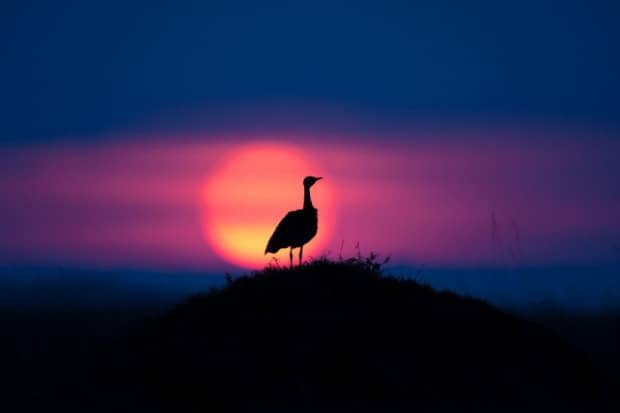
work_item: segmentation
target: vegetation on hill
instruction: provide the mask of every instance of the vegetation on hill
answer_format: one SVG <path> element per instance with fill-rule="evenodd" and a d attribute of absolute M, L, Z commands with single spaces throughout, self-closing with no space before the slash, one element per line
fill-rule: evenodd
<path fill-rule="evenodd" d="M 613 409 L 614 381 L 592 366 L 586 358 L 555 335 L 536 324 L 503 312 L 482 301 L 435 290 L 414 280 L 385 276 L 375 255 L 335 261 L 320 259 L 290 270 L 276 265 L 240 278 L 230 279 L 225 287 L 192 297 L 155 322 L 152 327 L 133 335 L 129 353 L 116 359 L 115 367 L 107 366 L 108 382 L 121 383 L 131 392 L 141 392 L 166 410 L 185 411 L 310 411 L 343 410 L 366 411 L 486 411 L 572 411 Z"/>

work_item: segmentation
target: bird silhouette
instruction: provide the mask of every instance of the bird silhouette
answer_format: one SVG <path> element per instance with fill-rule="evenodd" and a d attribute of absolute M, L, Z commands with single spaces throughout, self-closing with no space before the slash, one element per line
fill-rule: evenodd
<path fill-rule="evenodd" d="M 308 242 L 316 235 L 318 227 L 317 209 L 312 204 L 310 192 L 310 187 L 323 177 L 306 176 L 303 181 L 304 191 L 304 198 L 303 209 L 296 210 L 288 212 L 275 229 L 269 240 L 264 253 L 276 253 L 282 248 L 290 247 L 289 256 L 291 269 L 293 266 L 293 248 L 299 248 L 299 264 L 301 266 L 303 250 L 303 246 Z"/>

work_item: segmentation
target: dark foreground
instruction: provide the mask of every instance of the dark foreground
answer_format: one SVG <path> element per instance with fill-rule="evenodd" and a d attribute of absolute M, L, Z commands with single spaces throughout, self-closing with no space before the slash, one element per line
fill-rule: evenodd
<path fill-rule="evenodd" d="M 307 411 L 617 411 L 617 380 L 583 353 L 538 324 L 510 315 L 481 301 L 437 291 L 413 281 L 384 277 L 374 261 L 355 260 L 346 262 L 317 261 L 292 271 L 274 268 L 232 281 L 224 288 L 190 298 L 163 316 L 132 320 L 111 314 L 79 317 L 75 312 L 57 316 L 62 322 L 47 318 L 33 328 L 31 321 L 8 317 L 3 326 L 16 337 L 39 331 L 25 342 L 34 349 L 23 349 L 23 342 L 11 345 L 11 336 L 1 344 L 3 359 L 2 386 L 6 411 L 275 411 L 280 412 Z"/>

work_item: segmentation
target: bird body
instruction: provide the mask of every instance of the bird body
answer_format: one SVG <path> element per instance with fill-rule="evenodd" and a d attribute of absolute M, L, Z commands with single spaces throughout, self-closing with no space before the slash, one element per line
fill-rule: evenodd
<path fill-rule="evenodd" d="M 277 253 L 280 249 L 289 247 L 294 248 L 301 247 L 312 239 L 316 235 L 318 228 L 318 218 L 317 210 L 313 208 L 312 210 L 307 210 L 301 209 L 288 212 L 284 218 L 280 222 L 277 226 L 267 245 L 265 253 Z"/>
<path fill-rule="evenodd" d="M 292 268 L 292 248 L 300 248 L 299 259 L 300 265 L 302 260 L 303 246 L 311 240 L 316 234 L 318 230 L 318 215 L 317 210 L 312 204 L 310 193 L 310 188 L 314 183 L 323 178 L 319 178 L 309 176 L 304 179 L 304 205 L 302 209 L 292 211 L 288 212 L 276 227 L 266 246 L 265 253 L 276 253 L 282 248 L 290 248 L 290 259 Z"/>

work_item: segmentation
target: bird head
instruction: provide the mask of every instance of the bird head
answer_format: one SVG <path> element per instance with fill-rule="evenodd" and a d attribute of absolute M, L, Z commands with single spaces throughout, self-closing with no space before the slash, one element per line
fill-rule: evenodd
<path fill-rule="evenodd" d="M 322 177 L 318 177 L 308 176 L 304 178 L 303 183 L 304 187 L 310 187 L 315 184 L 318 180 L 322 179 Z"/>

